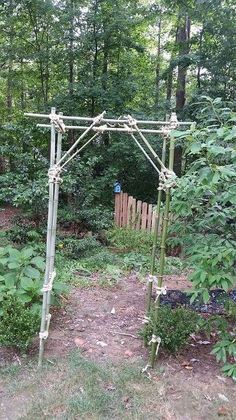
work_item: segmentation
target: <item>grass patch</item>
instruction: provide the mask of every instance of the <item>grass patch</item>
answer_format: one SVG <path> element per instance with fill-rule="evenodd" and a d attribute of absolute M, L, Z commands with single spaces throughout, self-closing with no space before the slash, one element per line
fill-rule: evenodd
<path fill-rule="evenodd" d="M 12 368 L 0 369 L 1 383 L 1 413 L 3 418 L 7 418 L 27 420 L 55 419 L 66 420 L 74 419 L 97 420 L 115 419 L 119 420 L 128 419 L 132 420 L 177 418 L 216 419 L 218 410 L 222 402 L 218 397 L 218 393 L 225 394 L 229 400 L 227 406 L 231 415 L 226 418 L 235 418 L 234 388 L 213 377 L 211 379 L 211 385 L 194 377 L 187 379 L 181 370 L 174 373 L 166 367 L 161 374 L 161 366 L 152 372 L 150 378 L 142 374 L 140 363 L 122 363 L 118 365 L 94 362 L 86 359 L 77 351 L 64 358 L 51 360 L 51 364 L 45 361 L 42 370 L 37 370 L 35 362 Z"/>
<path fill-rule="evenodd" d="M 34 366 L 26 366 L 13 373 L 5 371 L 5 388 L 8 394 L 9 403 L 14 394 L 20 400 L 23 395 L 27 396 L 27 402 L 24 404 L 25 410 L 21 418 L 25 419 L 59 418 L 68 419 L 79 418 L 86 419 L 137 418 L 139 412 L 145 405 L 143 399 L 142 394 L 146 395 L 146 385 L 149 385 L 149 380 L 141 374 L 140 369 L 137 365 L 129 365 L 124 364 L 118 367 L 110 364 L 98 364 L 92 361 L 88 361 L 77 352 L 73 352 L 70 356 L 59 361 L 55 360 L 52 365 L 46 363 L 41 371 L 37 371 Z M 31 391 L 30 395 L 28 395 L 29 388 Z"/>

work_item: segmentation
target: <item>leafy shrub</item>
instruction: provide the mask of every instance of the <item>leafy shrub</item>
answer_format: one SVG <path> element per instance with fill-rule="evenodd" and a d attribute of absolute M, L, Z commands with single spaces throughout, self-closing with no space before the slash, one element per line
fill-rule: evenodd
<path fill-rule="evenodd" d="M 40 241 L 45 234 L 46 232 L 42 229 L 36 228 L 35 223 L 23 217 L 19 216 L 18 216 L 13 219 L 13 225 L 7 232 L 7 236 L 9 240 L 15 243 L 22 245 L 27 244 L 28 242 L 32 242 L 31 243 Z"/>
<path fill-rule="evenodd" d="M 94 232 L 98 232 L 102 230 L 107 229 L 111 227 L 113 222 L 113 214 L 112 210 L 101 205 L 97 206 L 95 206 L 91 208 L 87 208 L 79 212 L 79 217 L 81 221 L 81 222 L 87 229 L 92 231 Z"/>
<path fill-rule="evenodd" d="M 144 255 L 140 253 L 131 252 L 123 255 L 123 265 L 124 269 L 129 270 L 133 270 L 137 272 L 140 272 L 144 274 L 150 272 L 151 260 L 151 255 Z M 183 261 L 176 257 L 166 257 L 165 262 L 165 274 L 174 274 L 183 271 L 184 267 Z M 159 266 L 159 260 L 156 260 L 156 271 L 158 274 Z"/>
<path fill-rule="evenodd" d="M 118 265 L 122 262 L 121 258 L 117 255 L 110 252 L 105 248 L 101 248 L 93 255 L 83 259 L 80 262 L 80 266 L 81 266 L 88 270 L 92 272 L 97 271 L 104 269 L 109 265 Z"/>
<path fill-rule="evenodd" d="M 70 206 L 70 207 L 59 209 L 58 216 L 58 220 L 60 224 L 64 227 L 72 227 L 75 232 L 90 231 L 94 232 L 98 232 L 104 229 L 107 229 L 111 227 L 113 220 L 112 215 L 112 211 L 108 208 L 100 205 L 91 207 L 79 208 Z"/>
<path fill-rule="evenodd" d="M 142 255 L 144 254 L 134 252 L 130 252 L 130 253 L 124 255 L 123 262 L 123 267 L 127 270 L 133 270 L 137 272 L 141 272 L 145 273 L 150 271 L 151 260 L 151 256 Z"/>
<path fill-rule="evenodd" d="M 231 299 L 229 298 L 224 301 L 224 308 L 226 312 L 226 317 L 235 322 L 236 320 L 236 303 Z"/>
<path fill-rule="evenodd" d="M 125 251 L 135 251 L 141 254 L 150 254 L 152 248 L 153 240 L 153 234 L 141 230 L 137 231 L 132 229 L 126 228 L 115 228 L 107 232 L 107 238 L 112 246 Z"/>
<path fill-rule="evenodd" d="M 223 362 L 223 366 L 222 371 L 223 371 L 225 375 L 231 377 L 235 382 L 236 380 L 236 362 L 235 364 L 236 356 L 236 340 L 235 336 L 236 330 L 234 330 L 234 332 L 221 331 L 220 333 L 220 337 L 219 341 L 215 344 L 211 353 L 216 357 L 217 362 Z"/>
<path fill-rule="evenodd" d="M 67 257 L 74 259 L 80 258 L 84 256 L 92 253 L 102 245 L 97 241 L 95 237 L 91 236 L 87 236 L 81 239 L 74 237 L 70 237 L 58 238 L 58 245 L 59 249 L 63 250 L 63 251 Z"/>
<path fill-rule="evenodd" d="M 7 295 L 11 295 L 15 294 L 22 303 L 29 303 L 31 304 L 38 303 L 40 299 L 40 290 L 42 286 L 42 273 L 45 267 L 44 259 L 42 257 L 35 255 L 33 248 L 23 248 L 21 251 L 10 246 L 4 248 L 0 248 L 0 301 L 3 301 Z"/>
<path fill-rule="evenodd" d="M 222 370 L 225 375 L 231 377 L 236 381 L 236 366 L 235 362 L 236 358 L 236 329 L 232 327 L 231 322 L 228 322 L 234 320 L 235 313 L 234 313 L 236 306 L 234 302 L 230 298 L 226 299 L 224 297 L 224 304 L 226 312 L 226 318 L 218 315 L 211 316 L 211 317 L 202 321 L 201 328 L 209 337 L 212 332 L 215 334 L 217 332 L 218 340 L 213 347 L 212 353 L 216 358 L 217 362 L 223 362 Z"/>
<path fill-rule="evenodd" d="M 220 99 L 214 100 L 205 97 L 208 103 L 203 114 L 207 113 L 209 120 L 205 119 L 201 126 L 196 130 L 183 133 L 175 133 L 178 138 L 184 137 L 188 139 L 186 151 L 186 156 L 188 167 L 186 174 L 179 179 L 177 188 L 173 191 L 172 212 L 178 217 L 172 228 L 172 232 L 181 241 L 193 270 L 189 277 L 194 287 L 203 296 L 205 303 L 209 298 L 208 289 L 213 288 L 221 288 L 226 291 L 235 284 L 236 270 L 235 206 L 236 202 L 236 164 L 235 143 L 236 133 L 234 122 L 236 117 L 235 112 L 228 109 L 227 114 Z M 203 111 L 199 111 L 200 116 Z"/>
<path fill-rule="evenodd" d="M 201 317 L 196 313 L 182 307 L 172 309 L 168 306 L 161 306 L 159 310 L 156 328 L 157 334 L 161 339 L 161 346 L 172 353 L 176 353 L 186 344 L 188 339 L 190 335 L 198 330 Z M 141 336 L 144 338 L 145 342 L 149 342 L 151 338 L 153 330 L 154 324 L 154 308 L 151 309 L 150 317 L 151 321 L 147 327 L 141 332 Z"/>
<path fill-rule="evenodd" d="M 6 346 L 13 346 L 25 351 L 32 341 L 39 329 L 40 321 L 39 313 L 32 311 L 16 296 L 8 295 L 3 301 L 1 306 L 2 306 L 0 318 L 0 344 Z"/>

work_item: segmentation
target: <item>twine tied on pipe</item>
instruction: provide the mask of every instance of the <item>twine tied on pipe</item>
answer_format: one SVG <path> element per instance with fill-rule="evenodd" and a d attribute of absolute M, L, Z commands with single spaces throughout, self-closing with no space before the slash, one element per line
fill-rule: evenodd
<path fill-rule="evenodd" d="M 55 165 L 51 167 L 48 171 L 49 183 L 58 183 L 62 182 L 62 180 L 60 176 L 61 171 L 61 167 L 57 165 Z"/>
<path fill-rule="evenodd" d="M 50 120 L 51 123 L 54 124 L 55 127 L 57 131 L 63 134 L 66 132 L 66 127 L 62 119 L 56 114 L 51 113 L 49 116 Z"/>
<path fill-rule="evenodd" d="M 154 334 L 153 333 L 151 339 L 148 344 L 148 345 L 152 345 L 152 343 L 157 343 L 156 354 L 157 355 L 159 351 L 159 349 L 161 342 L 161 337 L 158 336 Z"/>
<path fill-rule="evenodd" d="M 127 119 L 127 123 L 131 126 L 133 126 L 137 125 L 138 121 L 137 123 L 137 119 L 136 121 L 131 115 L 127 115 L 126 117 L 125 115 L 125 119 Z"/>
<path fill-rule="evenodd" d="M 56 276 L 56 271 L 54 271 L 50 274 L 49 278 L 49 282 L 46 284 L 44 284 L 41 290 L 42 293 L 47 292 L 52 290 L 53 282 Z"/>
<path fill-rule="evenodd" d="M 51 314 L 49 313 L 46 317 L 47 324 L 46 326 L 46 330 L 42 332 L 39 332 L 39 336 L 40 340 L 46 340 L 48 337 L 49 331 L 49 327 L 51 318 Z"/>
<path fill-rule="evenodd" d="M 99 122 L 103 119 L 103 117 L 106 113 L 106 111 L 102 111 L 104 112 L 99 115 L 93 118 L 93 123 L 95 123 L 95 124 Z"/>
<path fill-rule="evenodd" d="M 150 274 L 148 276 L 148 283 L 153 283 L 157 284 L 158 279 L 156 278 L 158 277 Z"/>
<path fill-rule="evenodd" d="M 159 185 L 158 190 L 162 190 L 165 191 L 170 188 L 172 188 L 176 186 L 176 181 L 177 177 L 174 171 L 170 170 L 166 168 L 162 168 L 159 179 Z"/>
<path fill-rule="evenodd" d="M 96 127 L 96 131 L 102 133 L 108 128 L 106 124 L 104 125 L 103 125 Z"/>
<path fill-rule="evenodd" d="M 148 276 L 148 283 L 152 283 L 156 285 L 156 288 L 157 296 L 164 295 L 168 294 L 167 293 L 167 288 L 166 286 L 160 287 L 158 285 L 158 277 L 150 274 Z"/>

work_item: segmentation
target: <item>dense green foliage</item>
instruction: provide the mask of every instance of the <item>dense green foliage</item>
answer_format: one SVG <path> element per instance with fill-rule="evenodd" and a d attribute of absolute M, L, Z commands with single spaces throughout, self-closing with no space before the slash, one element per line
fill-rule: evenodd
<path fill-rule="evenodd" d="M 179 240 L 182 244 L 194 270 L 190 277 L 195 289 L 194 297 L 201 293 L 205 302 L 209 299 L 208 288 L 222 288 L 226 291 L 235 284 L 236 239 L 235 234 L 236 174 L 236 163 L 235 144 L 236 132 L 234 124 L 236 115 L 228 106 L 227 109 L 220 100 L 209 100 L 211 106 L 201 111 L 205 122 L 192 133 L 186 134 L 187 145 L 186 149 L 187 165 L 187 173 L 179 179 L 178 187 L 174 192 L 172 204 L 172 211 L 179 216 L 173 228 Z"/>
<path fill-rule="evenodd" d="M 198 314 L 182 307 L 172 309 L 168 306 L 161 306 L 161 307 L 158 313 L 157 328 L 158 335 L 161 339 L 161 347 L 173 353 L 177 352 L 186 344 L 188 340 L 190 335 L 198 330 L 201 318 Z M 147 343 L 151 340 L 152 335 L 152 331 L 154 319 L 153 309 L 150 314 L 151 321 L 147 327 L 141 332 L 141 334 Z"/>
<path fill-rule="evenodd" d="M 4 301 L 7 295 L 16 295 L 22 303 L 30 303 L 31 305 L 39 303 L 40 297 L 40 290 L 42 286 L 42 272 L 45 266 L 43 257 L 35 255 L 33 248 L 24 248 L 19 250 L 10 246 L 0 249 L 0 301 Z"/>
<path fill-rule="evenodd" d="M 25 306 L 19 298 L 15 295 L 9 295 L 4 300 L 1 306 L 0 323 L 0 344 L 7 346 L 13 346 L 21 350 L 26 350 L 29 345 L 31 344 L 32 340 L 36 335 L 39 329 L 40 321 L 40 317 L 38 312 L 32 311 L 29 307 Z"/>

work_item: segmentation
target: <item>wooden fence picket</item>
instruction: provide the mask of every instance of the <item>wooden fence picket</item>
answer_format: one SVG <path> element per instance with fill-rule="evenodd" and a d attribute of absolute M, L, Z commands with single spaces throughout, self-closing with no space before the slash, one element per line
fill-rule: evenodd
<path fill-rule="evenodd" d="M 136 221 L 136 230 L 139 230 L 140 228 L 141 217 L 142 201 L 138 200 L 137 202 L 137 206 Z"/>

